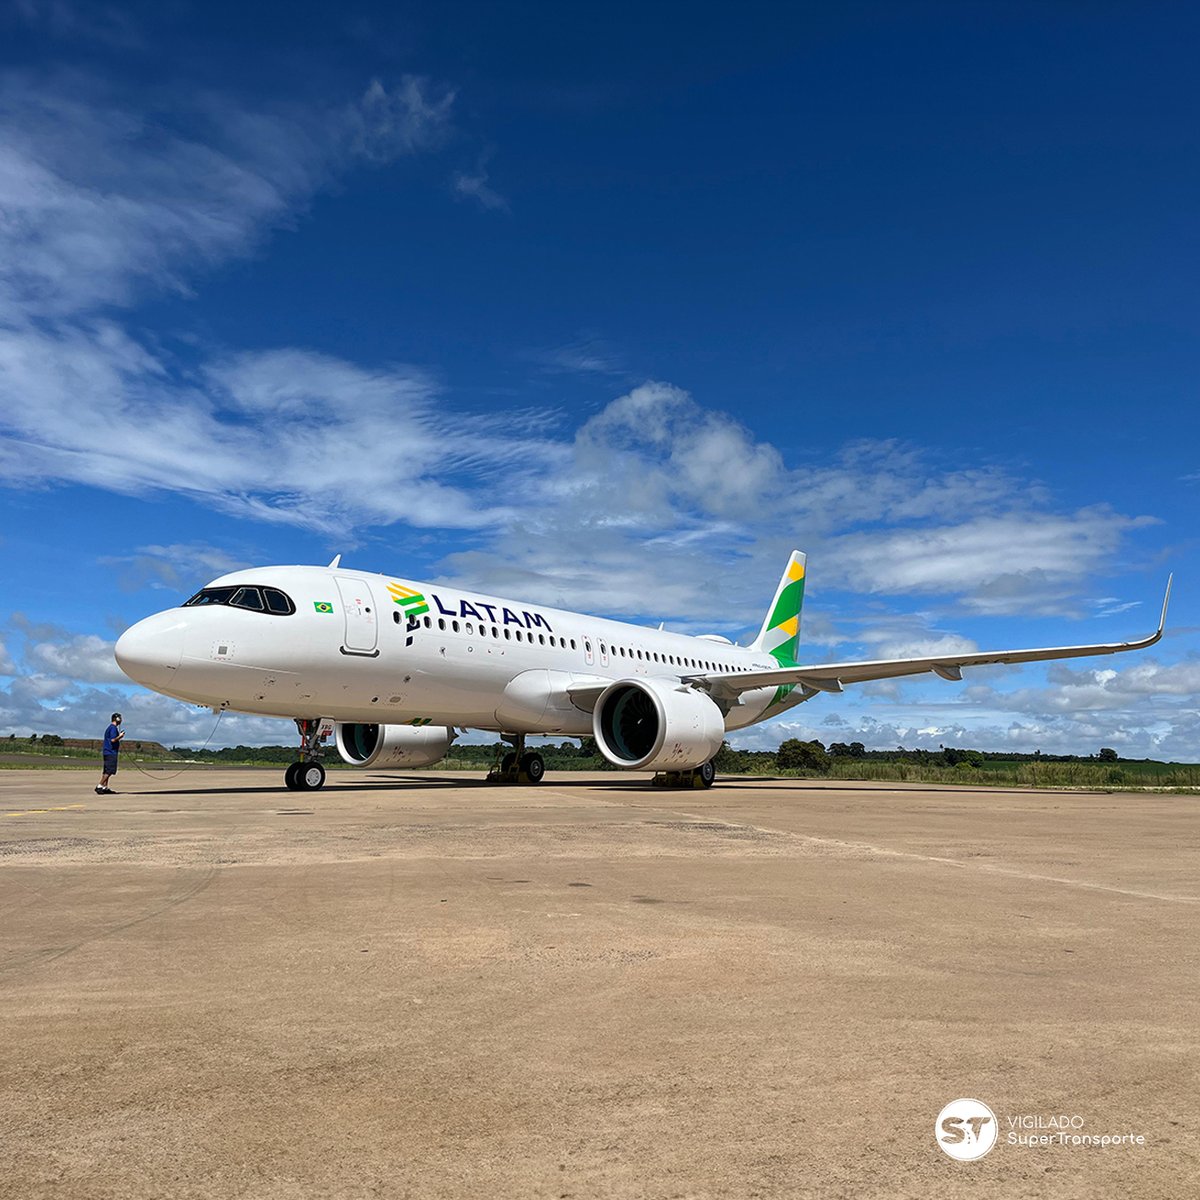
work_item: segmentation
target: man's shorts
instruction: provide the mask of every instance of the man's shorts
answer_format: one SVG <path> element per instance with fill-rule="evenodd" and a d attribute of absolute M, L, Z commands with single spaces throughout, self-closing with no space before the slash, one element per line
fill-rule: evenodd
<path fill-rule="evenodd" d="M 110 776 L 114 775 L 118 769 L 118 757 L 115 755 L 103 755 L 103 774 Z"/>

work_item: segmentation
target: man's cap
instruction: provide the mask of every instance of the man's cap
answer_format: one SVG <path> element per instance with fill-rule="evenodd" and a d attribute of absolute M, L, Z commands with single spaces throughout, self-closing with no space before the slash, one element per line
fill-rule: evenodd
<path fill-rule="evenodd" d="M 116 721 L 122 719 L 120 712 L 114 712 L 110 718 L 112 721 Z"/>

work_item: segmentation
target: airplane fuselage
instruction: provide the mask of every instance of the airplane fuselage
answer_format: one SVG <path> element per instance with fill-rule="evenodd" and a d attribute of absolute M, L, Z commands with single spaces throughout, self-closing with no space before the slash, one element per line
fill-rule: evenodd
<path fill-rule="evenodd" d="M 645 677 L 681 679 L 706 672 L 763 670 L 779 666 L 769 654 L 738 647 L 722 639 L 689 636 L 419 581 L 338 568 L 295 566 L 240 571 L 216 579 L 189 604 L 145 618 L 121 637 L 117 654 L 127 674 L 155 690 L 192 703 L 275 717 L 325 717 L 341 722 L 453 726 L 518 733 L 584 736 L 592 732 L 592 711 L 573 702 L 567 692 L 574 686 Z M 744 728 L 799 701 L 801 694 L 780 698 L 775 686 L 745 691 L 724 716 L 726 729 Z M 261 608 L 231 606 L 241 587 Z M 202 601 L 227 589 L 223 603 Z"/>

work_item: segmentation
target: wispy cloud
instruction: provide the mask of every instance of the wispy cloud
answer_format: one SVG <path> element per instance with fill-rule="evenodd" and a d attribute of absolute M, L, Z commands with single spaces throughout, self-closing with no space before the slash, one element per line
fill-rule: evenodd
<path fill-rule="evenodd" d="M 103 565 L 117 568 L 120 586 L 126 591 L 135 591 L 145 587 L 168 590 L 177 593 L 197 587 L 213 577 L 254 565 L 252 560 L 235 556 L 225 549 L 198 542 L 164 545 L 148 545 L 137 547 L 129 555 L 103 556 L 98 561 Z"/>
<path fill-rule="evenodd" d="M 0 319 L 21 327 L 34 318 L 62 319 L 129 302 L 144 289 L 187 291 L 195 274 L 254 250 L 269 231 L 296 218 L 314 194 L 357 159 L 381 163 L 437 145 L 450 127 L 454 94 L 417 76 L 404 77 L 392 91 L 375 81 L 357 102 L 330 107 L 291 105 L 272 110 L 251 110 L 217 95 L 164 98 L 164 112 L 152 116 L 111 86 L 79 72 L 48 78 L 9 72 L 0 81 Z"/>
<path fill-rule="evenodd" d="M 10 17 L 38 30 L 44 30 L 59 38 L 85 40 L 90 43 L 126 48 L 142 45 L 141 34 L 131 16 L 114 5 L 70 3 L 66 0 L 13 0 L 10 11 Z"/>
<path fill-rule="evenodd" d="M 454 415 L 435 402 L 437 387 L 425 374 L 402 367 L 368 370 L 310 352 L 289 349 L 212 360 L 195 379 L 176 379 L 169 363 L 132 341 L 114 325 L 97 325 L 90 331 L 0 333 L 0 468 L 9 484 L 80 483 L 130 495 L 171 492 L 203 500 L 237 515 L 332 532 L 402 520 L 416 526 L 451 528 L 496 524 L 506 512 L 454 477 L 480 469 L 480 447 L 486 445 L 488 470 L 498 470 L 525 455 L 527 439 L 521 424 L 484 416 L 473 421 L 473 438 L 463 439 Z M 553 462 L 554 454 L 542 447 L 541 460 Z"/>
<path fill-rule="evenodd" d="M 490 156 L 486 155 L 481 158 L 474 171 L 460 171 L 455 173 L 452 179 L 453 192 L 457 198 L 473 200 L 486 210 L 510 211 L 510 205 L 506 198 L 491 185 L 487 163 Z"/>
<path fill-rule="evenodd" d="M 524 357 L 548 373 L 581 374 L 587 375 L 616 376 L 624 374 L 626 369 L 619 353 L 602 338 L 594 335 L 585 335 L 558 345 L 529 352 Z"/>

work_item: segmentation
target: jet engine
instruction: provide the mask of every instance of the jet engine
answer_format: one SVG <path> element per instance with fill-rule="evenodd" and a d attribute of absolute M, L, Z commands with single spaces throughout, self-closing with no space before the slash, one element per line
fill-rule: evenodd
<path fill-rule="evenodd" d="M 358 767 L 418 767 L 431 765 L 444 758 L 457 735 L 454 729 L 441 726 L 416 726 L 355 723 L 337 723 L 335 730 L 336 747 L 344 762 Z"/>
<path fill-rule="evenodd" d="M 709 696 L 692 688 L 651 678 L 617 680 L 602 692 L 593 710 L 593 732 L 600 750 L 607 760 L 620 768 L 682 771 L 700 766 L 715 756 L 721 747 L 725 731 L 722 713 Z"/>

